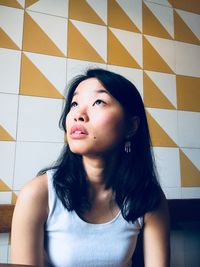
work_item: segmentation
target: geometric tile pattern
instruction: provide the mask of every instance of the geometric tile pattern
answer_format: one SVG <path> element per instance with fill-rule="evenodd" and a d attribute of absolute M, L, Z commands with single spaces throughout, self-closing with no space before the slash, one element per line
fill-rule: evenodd
<path fill-rule="evenodd" d="M 44 54 L 59 56 L 63 57 L 66 56 L 67 48 L 67 19 L 34 12 L 30 11 L 25 11 L 24 18 L 23 46 L 23 50 L 28 51 Z"/>
<path fill-rule="evenodd" d="M 175 36 L 176 40 L 186 42 L 195 44 L 199 45 L 200 41 L 199 40 L 200 36 L 199 31 L 199 15 L 195 15 L 194 13 L 191 17 L 191 14 L 185 11 L 179 10 L 174 10 L 174 14 L 175 26 L 174 30 L 175 32 Z"/>
<path fill-rule="evenodd" d="M 108 32 L 108 64 L 123 66 L 124 66 L 141 69 L 143 64 L 142 61 L 142 35 L 139 33 L 132 32 L 119 29 L 117 29 L 109 27 Z"/>
<path fill-rule="evenodd" d="M 64 141 L 64 136 L 58 129 L 58 119 L 61 111 L 66 83 L 70 81 L 72 77 L 89 66 L 99 66 L 120 73 L 135 83 L 144 101 L 161 184 L 167 197 L 182 198 L 191 197 L 193 192 L 195 197 L 199 197 L 200 179 L 200 143 L 199 139 L 200 131 L 200 10 L 199 1 L 175 0 L 150 1 L 136 0 L 125 1 L 121 0 L 68 0 L 60 1 L 38 0 L 0 0 L 0 162 L 4 163 L 0 170 L 0 203 L 15 203 L 19 191 L 26 181 L 32 178 L 43 165 L 47 165 L 57 155 Z M 32 150 L 32 159 L 23 156 Z M 21 172 L 22 165 L 26 165 L 26 172 Z M 48 153 L 39 152 L 43 147 Z M 37 161 L 33 159 L 37 153 Z"/>
<path fill-rule="evenodd" d="M 173 16 L 173 9 L 160 5 L 155 5 L 154 3 L 148 2 L 143 3 L 143 32 L 144 34 L 156 36 L 162 38 L 171 39 L 174 37 Z"/>
<path fill-rule="evenodd" d="M 1 5 L 0 6 L 0 41 L 0 47 L 9 48 L 17 50 L 20 50 L 22 47 L 22 41 L 23 23 L 23 19 L 24 11 L 21 9 L 15 8 L 11 8 Z"/>
<path fill-rule="evenodd" d="M 200 89 L 199 91 L 200 85 L 200 79 L 195 77 L 190 77 L 182 75 L 176 75 L 177 96 L 177 105 L 179 110 L 184 110 L 196 112 L 200 112 Z"/>
<path fill-rule="evenodd" d="M 155 72 L 151 71 L 145 71 L 143 75 L 144 79 L 144 102 L 146 107 L 153 107 L 158 108 L 171 109 L 175 110 L 177 108 L 176 89 L 176 76 L 171 74 Z"/>
<path fill-rule="evenodd" d="M 142 22 L 142 14 L 141 1 L 125 1 L 127 2 L 121 1 L 108 1 L 108 26 L 111 27 L 115 28 L 129 31 L 134 32 L 138 32 L 139 34 L 142 30 L 141 26 Z"/>
<path fill-rule="evenodd" d="M 107 50 L 106 52 L 107 44 L 107 30 L 106 26 L 98 25 L 85 22 L 76 21 L 72 20 L 69 20 L 68 35 L 68 57 L 77 59 L 93 61 L 102 63 L 106 63 L 107 55 Z M 98 34 L 95 33 L 98 32 Z"/>
<path fill-rule="evenodd" d="M 152 140 L 152 144 L 155 146 L 170 147 L 177 147 L 178 145 L 178 138 L 177 117 L 177 112 L 178 111 L 165 109 L 147 108 L 147 115 L 149 124 L 150 132 Z"/>
<path fill-rule="evenodd" d="M 24 52 L 22 54 L 21 68 L 20 95 L 28 95 L 48 97 L 55 98 L 63 98 L 62 94 L 61 89 L 63 89 L 65 85 L 66 75 L 66 59 L 59 57 L 54 57 L 46 55 L 40 55 L 32 53 Z"/>
<path fill-rule="evenodd" d="M 184 149 L 180 149 L 180 153 L 181 179 L 181 183 L 183 187 L 200 187 L 200 166 L 198 163 L 198 167 L 195 163 L 197 156 L 199 160 L 200 152 L 200 150 Z"/>

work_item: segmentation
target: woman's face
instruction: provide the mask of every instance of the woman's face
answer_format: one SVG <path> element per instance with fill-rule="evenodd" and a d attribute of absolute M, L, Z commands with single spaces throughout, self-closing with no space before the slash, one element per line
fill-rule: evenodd
<path fill-rule="evenodd" d="M 66 118 L 67 140 L 72 152 L 83 155 L 102 155 L 116 148 L 125 137 L 125 117 L 123 109 L 117 100 L 113 97 L 109 93 L 96 78 L 90 78 L 83 81 L 77 86 L 72 99 L 70 110 Z"/>

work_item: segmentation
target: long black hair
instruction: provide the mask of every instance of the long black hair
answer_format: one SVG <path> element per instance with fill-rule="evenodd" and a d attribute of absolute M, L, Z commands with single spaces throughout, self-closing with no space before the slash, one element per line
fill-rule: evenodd
<path fill-rule="evenodd" d="M 60 127 L 66 132 L 66 117 L 69 111 L 74 92 L 79 84 L 83 81 L 90 78 L 96 78 L 115 99 L 120 103 L 128 117 L 130 118 L 135 116 L 139 118 L 139 126 L 133 137 L 131 138 L 132 148 L 130 153 L 125 153 L 123 146 L 120 153 L 115 161 L 115 165 L 112 169 L 112 173 L 106 181 L 106 187 L 112 189 L 115 200 L 122 212 L 123 217 L 128 221 L 135 221 L 138 217 L 142 216 L 147 212 L 156 209 L 160 201 L 161 191 L 157 178 L 148 125 L 144 105 L 141 97 L 135 86 L 127 79 L 120 75 L 103 69 L 96 68 L 87 70 L 85 74 L 75 77 L 69 87 L 64 108 L 59 123 Z M 64 206 L 69 211 L 75 210 L 77 212 L 81 213 L 89 209 L 90 205 L 88 190 L 89 186 L 86 177 L 82 161 L 82 156 L 76 154 L 71 151 L 67 143 L 66 143 L 60 156 L 56 163 L 52 168 L 54 169 L 53 180 L 54 187 L 58 197 Z M 41 170 L 40 174 L 45 172 Z"/>

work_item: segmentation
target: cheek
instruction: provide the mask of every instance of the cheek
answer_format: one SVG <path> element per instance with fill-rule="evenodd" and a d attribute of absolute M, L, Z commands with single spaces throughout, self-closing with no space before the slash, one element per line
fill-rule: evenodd
<path fill-rule="evenodd" d="M 125 132 L 125 130 L 124 117 L 120 116 L 108 116 L 104 118 L 104 122 L 102 126 L 102 131 L 105 130 L 106 134 L 108 134 L 114 138 L 119 138 L 124 136 Z"/>

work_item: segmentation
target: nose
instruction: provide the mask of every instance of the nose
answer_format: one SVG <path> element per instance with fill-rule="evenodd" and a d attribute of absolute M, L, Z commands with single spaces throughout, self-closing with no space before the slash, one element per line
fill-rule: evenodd
<path fill-rule="evenodd" d="M 86 110 L 80 109 L 78 109 L 74 115 L 74 119 L 77 123 L 79 121 L 84 122 L 88 121 L 88 116 Z"/>

